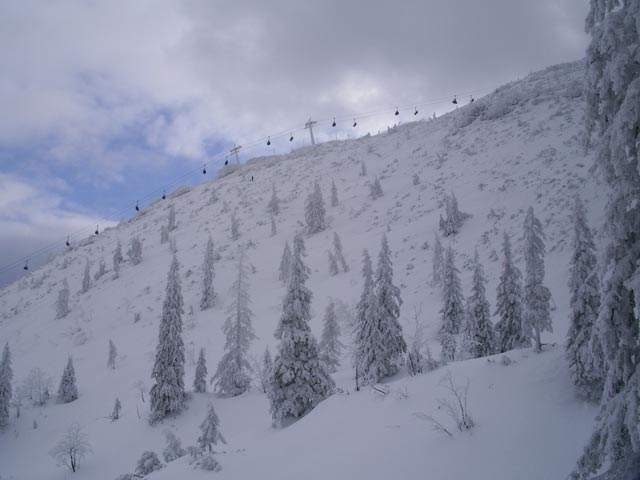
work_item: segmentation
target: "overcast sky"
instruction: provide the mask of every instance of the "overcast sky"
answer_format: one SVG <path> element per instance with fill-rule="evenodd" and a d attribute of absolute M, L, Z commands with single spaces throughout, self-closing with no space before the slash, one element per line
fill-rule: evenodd
<path fill-rule="evenodd" d="M 73 231 L 85 235 L 107 219 L 130 214 L 136 201 L 189 171 L 197 172 L 208 161 L 208 174 L 233 143 L 246 145 L 273 134 L 271 152 L 284 153 L 308 140 L 301 128 L 308 117 L 323 119 L 317 127 L 319 139 L 362 135 L 399 121 L 413 120 L 413 105 L 423 104 L 419 116 L 450 109 L 450 96 L 456 93 L 465 104 L 472 93 L 477 97 L 506 82 L 552 64 L 582 58 L 587 42 L 583 27 L 588 5 L 586 0 L 385 0 L 261 1 L 163 0 L 55 1 L 7 0 L 0 3 L 0 283 L 23 273 L 22 264 L 8 271 L 3 267 L 53 241 L 57 242 Z M 351 128 L 352 118 L 365 112 L 387 112 L 359 122 L 358 129 Z M 243 150 L 243 160 L 265 151 L 265 147 Z M 203 176 L 192 175 L 186 183 L 202 182 Z M 338 128 L 330 129 L 330 119 L 338 117 Z M 392 115 L 395 106 L 402 106 L 399 118 Z M 294 132 L 295 142 L 288 142 L 289 132 Z"/>

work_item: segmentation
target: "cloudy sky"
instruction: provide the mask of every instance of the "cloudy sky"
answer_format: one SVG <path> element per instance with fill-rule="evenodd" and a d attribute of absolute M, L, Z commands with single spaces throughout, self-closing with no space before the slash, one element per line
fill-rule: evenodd
<path fill-rule="evenodd" d="M 159 193 L 164 186 L 185 175 L 183 183 L 202 182 L 201 167 L 206 162 L 209 178 L 233 143 L 261 146 L 242 149 L 243 159 L 263 153 L 284 153 L 309 141 L 301 127 L 309 116 L 321 120 L 316 129 L 320 139 L 353 137 L 413 118 L 413 106 L 420 105 L 420 115 L 447 111 L 453 93 L 466 103 L 472 93 L 477 97 L 506 82 L 552 64 L 582 58 L 587 42 L 583 29 L 587 0 L 340 0 L 305 1 L 123 0 L 63 0 L 57 1 L 7 0 L 0 3 L 0 284 L 22 273 L 22 258 L 52 243 L 62 245 L 67 234 L 84 237 L 98 225 L 132 214 L 136 199 Z M 378 114 L 358 120 L 358 128 L 352 129 L 353 117 L 371 112 Z M 401 106 L 401 116 L 393 117 L 394 106 Z M 338 118 L 338 128 L 330 129 L 331 118 Z M 273 146 L 263 145 L 270 134 Z M 295 142 L 287 141 L 291 131 Z"/>

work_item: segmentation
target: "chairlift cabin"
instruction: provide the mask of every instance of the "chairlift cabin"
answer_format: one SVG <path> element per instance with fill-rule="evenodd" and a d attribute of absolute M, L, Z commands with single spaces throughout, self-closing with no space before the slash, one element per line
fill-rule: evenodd
<path fill-rule="evenodd" d="M 355 118 L 354 117 L 353 127 L 356 127 L 357 126 L 357 122 Z"/>
<path fill-rule="evenodd" d="M 163 191 L 162 199 L 165 200 L 166 198 L 166 194 L 164 190 Z"/>
<path fill-rule="evenodd" d="M 202 171 L 203 175 L 206 175 L 206 164 L 203 165 L 203 169 Z"/>
<path fill-rule="evenodd" d="M 23 268 L 26 271 L 28 271 L 28 259 L 27 261 L 26 259 L 25 264 Z"/>
<path fill-rule="evenodd" d="M 135 209 L 138 213 L 139 210 L 139 207 L 138 200 L 136 202 Z"/>
<path fill-rule="evenodd" d="M 457 102 L 458 103 L 455 95 L 454 96 L 454 100 L 453 98 L 452 102 L 455 106 L 456 104 L 457 106 Z"/>
<path fill-rule="evenodd" d="M 294 138 L 291 132 L 290 137 L 289 141 L 291 141 L 289 142 L 293 141 Z"/>
<path fill-rule="evenodd" d="M 397 106 L 394 114 L 396 116 L 400 115 L 399 114 L 399 111 Z"/>
<path fill-rule="evenodd" d="M 66 241 L 65 243 L 67 247 L 71 247 L 70 246 L 69 236 L 67 236 Z"/>
<path fill-rule="evenodd" d="M 267 142 L 266 141 L 267 146 L 270 146 L 271 144 L 270 137 L 269 135 Z"/>
<path fill-rule="evenodd" d="M 335 127 L 336 127 L 336 125 L 335 116 L 333 119 L 332 125 L 330 126 Z"/>
<path fill-rule="evenodd" d="M 95 232 L 94 232 L 96 236 L 99 235 L 99 226 L 97 226 Z"/>
<path fill-rule="evenodd" d="M 473 103 L 475 100 L 473 96 L 471 96 L 470 99 L 470 103 Z"/>
<path fill-rule="evenodd" d="M 418 113 L 418 110 L 416 106 L 415 108 L 414 115 L 415 117 Z"/>

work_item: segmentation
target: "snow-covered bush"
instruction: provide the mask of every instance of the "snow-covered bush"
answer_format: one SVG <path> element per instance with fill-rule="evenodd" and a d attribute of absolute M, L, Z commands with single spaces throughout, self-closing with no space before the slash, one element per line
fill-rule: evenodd
<path fill-rule="evenodd" d="M 152 451 L 146 451 L 142 453 L 142 454 L 136 465 L 135 474 L 142 477 L 147 475 L 155 471 L 162 469 L 163 465 L 159 459 L 156 453 Z"/>
<path fill-rule="evenodd" d="M 140 240 L 137 236 L 131 237 L 129 248 L 127 252 L 127 256 L 133 265 L 138 265 L 142 260 L 142 244 Z"/>
<path fill-rule="evenodd" d="M 182 448 L 181 441 L 173 432 L 169 430 L 165 430 L 164 433 L 166 441 L 166 446 L 162 453 L 164 460 L 168 463 L 180 458 L 187 454 L 186 450 Z"/>

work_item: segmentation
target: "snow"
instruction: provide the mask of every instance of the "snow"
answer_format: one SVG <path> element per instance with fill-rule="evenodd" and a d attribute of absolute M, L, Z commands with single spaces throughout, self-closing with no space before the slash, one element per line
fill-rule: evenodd
<path fill-rule="evenodd" d="M 393 127 L 382 134 L 300 148 L 286 155 L 260 158 L 219 172 L 215 180 L 190 188 L 182 188 L 142 210 L 133 218 L 74 248 L 0 291 L 0 344 L 10 342 L 15 389 L 34 366 L 43 369 L 56 383 L 69 355 L 73 355 L 79 398 L 72 403 L 23 406 L 20 419 L 12 413 L 9 425 L 0 435 L 0 478 L 68 478 L 72 474 L 57 466 L 49 452 L 73 422 L 80 424 L 93 450 L 72 478 L 108 480 L 132 471 L 145 449 L 161 453 L 165 445 L 163 429 L 170 428 L 185 446 L 195 445 L 209 401 L 214 404 L 227 445 L 215 447 L 222 471 L 214 473 L 194 469 L 187 456 L 150 475 L 148 479 L 251 478 L 428 478 L 520 479 L 563 478 L 571 471 L 591 432 L 596 408 L 575 398 L 562 346 L 568 325 L 568 268 L 571 252 L 571 207 L 575 193 L 581 192 L 590 214 L 590 226 L 600 226 L 607 191 L 588 167 L 593 161 L 582 149 L 584 102 L 577 88 L 584 74 L 582 62 L 554 66 L 533 74 L 434 121 L 421 121 Z M 335 180 L 340 205 L 326 208 L 326 229 L 305 239 L 310 277 L 306 286 L 313 292 L 311 329 L 319 339 L 325 307 L 333 298 L 354 307 L 362 288 L 360 269 L 363 247 L 376 256 L 382 235 L 386 233 L 392 255 L 394 278 L 403 299 L 400 316 L 406 338 L 412 330 L 414 309 L 421 308 L 431 351 L 438 359 L 441 298 L 438 286 L 431 286 L 433 241 L 447 193 L 455 192 L 461 212 L 470 213 L 457 234 L 442 239 L 443 246 L 456 249 L 464 295 L 470 293 L 473 255 L 476 246 L 487 276 L 487 294 L 493 313 L 500 266 L 502 231 L 511 235 L 516 265 L 524 268 L 522 230 L 526 209 L 532 204 L 545 230 L 547 251 L 545 284 L 551 290 L 553 333 L 543 332 L 544 353 L 536 354 L 530 349 L 507 353 L 513 364 L 502 365 L 501 356 L 458 362 L 412 378 L 401 373 L 387 382 L 389 393 L 382 396 L 368 387 L 355 393 L 351 363 L 346 350 L 335 378 L 339 391 L 289 428 L 272 429 L 269 402 L 259 386 L 236 398 L 218 398 L 213 393 L 193 394 L 180 415 L 150 427 L 148 391 L 170 259 L 169 245 L 160 243 L 160 227 L 167 224 L 170 206 L 174 206 L 176 227 L 169 236 L 176 241 L 184 299 L 185 385 L 192 386 L 199 348 L 205 347 L 208 366 L 217 365 L 224 352 L 223 325 L 229 287 L 237 275 L 238 243 L 246 245 L 255 334 L 250 353 L 259 359 L 267 346 L 276 351 L 273 334 L 281 315 L 285 288 L 277 275 L 282 249 L 305 224 L 304 201 L 317 178 L 326 199 Z M 452 439 L 431 429 L 416 413 L 440 415 L 436 401 L 447 394 L 438 382 L 448 369 L 458 385 L 470 379 L 470 408 L 477 425 L 471 432 L 454 432 Z M 112 257 L 118 238 L 125 246 L 136 235 L 142 243 L 142 263 L 122 262 L 117 280 L 108 261 L 106 274 L 92 283 L 87 293 L 79 295 L 86 258 L 93 265 Z M 220 299 L 214 308 L 200 311 L 202 254 L 211 233 L 216 256 L 214 285 Z M 328 273 L 326 252 L 332 248 L 333 232 L 338 232 L 350 271 L 333 277 Z M 70 284 L 69 315 L 56 320 L 55 301 L 64 277 Z M 279 200 L 276 235 L 272 236 L 267 206 L 275 183 Z M 116 370 L 106 368 L 109 338 L 118 346 Z M 241 236 L 232 242 L 230 212 L 237 214 Z M 123 405 L 119 421 L 108 420 L 117 396 Z M 384 194 L 372 201 L 369 187 L 378 177 Z M 349 345 L 348 326 L 342 325 L 343 343 Z M 209 203 L 213 187 L 221 201 Z M 145 383 L 143 403 L 138 382 Z M 368 173 L 361 177 L 362 161 Z"/>

